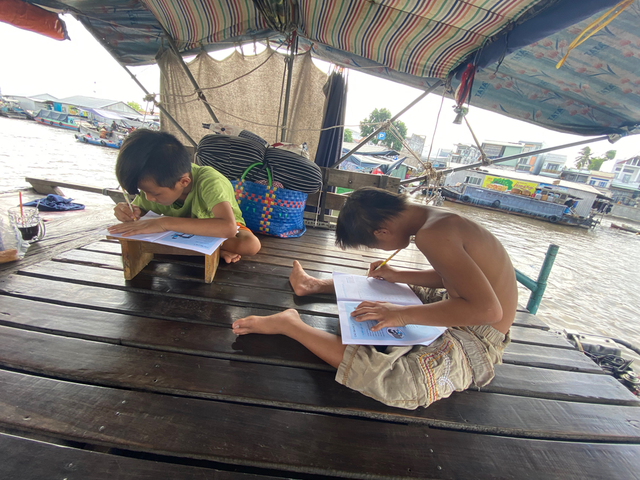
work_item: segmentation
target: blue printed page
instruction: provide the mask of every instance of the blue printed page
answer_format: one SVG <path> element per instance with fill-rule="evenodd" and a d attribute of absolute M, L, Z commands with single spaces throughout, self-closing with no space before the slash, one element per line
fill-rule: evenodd
<path fill-rule="evenodd" d="M 384 328 L 378 331 L 371 331 L 371 328 L 378 322 L 372 321 L 357 322 L 351 315 L 354 309 L 358 306 L 360 302 L 345 301 L 338 304 L 341 328 L 342 344 L 375 345 L 428 345 L 440 336 L 446 329 L 446 327 L 438 327 L 418 325 L 409 325 L 402 327 L 392 327 Z"/>

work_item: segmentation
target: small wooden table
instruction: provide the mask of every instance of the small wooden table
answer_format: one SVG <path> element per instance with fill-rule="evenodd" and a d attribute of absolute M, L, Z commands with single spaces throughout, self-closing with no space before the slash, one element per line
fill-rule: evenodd
<path fill-rule="evenodd" d="M 204 254 L 190 250 L 167 246 L 143 241 L 107 236 L 107 238 L 116 239 L 120 242 L 121 246 L 123 267 L 125 280 L 131 280 L 152 260 L 155 254 L 205 256 L 205 266 L 204 279 L 205 283 L 212 283 L 214 277 L 219 263 L 220 253 L 220 246 L 211 254 Z"/>

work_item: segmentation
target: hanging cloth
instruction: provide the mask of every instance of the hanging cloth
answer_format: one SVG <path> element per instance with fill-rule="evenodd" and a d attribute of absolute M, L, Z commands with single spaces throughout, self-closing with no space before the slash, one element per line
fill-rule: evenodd
<path fill-rule="evenodd" d="M 323 88 L 325 96 L 323 121 L 322 122 L 322 131 L 318 143 L 318 147 L 315 158 L 315 163 L 322 167 L 327 167 L 337 162 L 341 155 L 344 130 L 344 122 L 346 111 L 346 102 L 347 86 L 344 74 L 338 71 L 334 71 L 330 76 Z M 338 128 L 331 128 L 331 127 L 341 126 Z"/>

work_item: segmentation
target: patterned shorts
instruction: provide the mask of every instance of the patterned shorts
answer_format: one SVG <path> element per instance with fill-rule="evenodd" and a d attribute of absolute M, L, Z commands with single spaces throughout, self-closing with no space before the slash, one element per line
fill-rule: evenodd
<path fill-rule="evenodd" d="M 473 384 L 479 387 L 487 384 L 494 378 L 494 365 L 501 363 L 504 349 L 510 341 L 509 334 L 505 335 L 487 324 L 481 326 L 459 327 L 449 328 L 429 346 L 389 346 L 383 353 L 371 346 L 351 345 L 347 347 L 336 375 L 336 381 L 352 389 L 390 406 L 413 410 L 420 406 L 426 407 L 437 400 L 448 397 L 455 391 L 464 391 Z"/>

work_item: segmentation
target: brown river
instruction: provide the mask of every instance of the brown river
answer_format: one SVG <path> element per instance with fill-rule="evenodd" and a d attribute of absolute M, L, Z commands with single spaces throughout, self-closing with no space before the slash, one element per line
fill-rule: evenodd
<path fill-rule="evenodd" d="M 636 256 L 640 248 L 640 236 L 608 228 L 612 222 L 621 223 L 620 219 L 605 217 L 602 224 L 591 230 L 555 225 L 550 223 L 464 205 L 445 202 L 445 206 L 473 219 L 492 231 L 506 247 L 516 268 L 531 278 L 536 279 L 549 244 L 555 244 L 560 247 L 538 315 L 555 330 L 565 329 L 623 339 L 640 347 L 640 271 Z M 117 150 L 84 144 L 76 141 L 71 131 L 39 125 L 34 122 L 0 118 L 0 193 L 30 186 L 24 180 L 25 176 L 46 177 L 58 180 L 111 188 L 117 187 L 114 171 Z M 526 305 L 529 292 L 523 286 L 520 290 L 520 304 Z"/>

